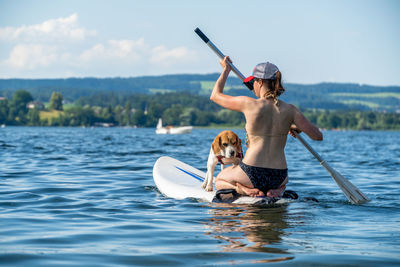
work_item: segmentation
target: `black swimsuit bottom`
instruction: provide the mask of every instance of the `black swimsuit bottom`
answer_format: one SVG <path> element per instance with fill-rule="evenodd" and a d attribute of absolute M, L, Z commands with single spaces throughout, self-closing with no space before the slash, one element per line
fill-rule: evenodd
<path fill-rule="evenodd" d="M 270 189 L 277 189 L 283 183 L 286 178 L 288 174 L 288 169 L 276 169 L 250 166 L 242 162 L 240 164 L 241 169 L 246 173 L 252 183 L 254 187 L 262 191 L 266 194 Z"/>

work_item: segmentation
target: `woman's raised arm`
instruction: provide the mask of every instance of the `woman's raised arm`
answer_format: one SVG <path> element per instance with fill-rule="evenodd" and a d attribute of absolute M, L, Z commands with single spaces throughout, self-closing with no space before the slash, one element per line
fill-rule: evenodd
<path fill-rule="evenodd" d="M 212 92 L 210 98 L 210 100 L 223 107 L 231 110 L 238 111 L 243 111 L 245 106 L 248 101 L 255 100 L 251 98 L 244 96 L 236 96 L 236 97 L 224 94 L 223 91 L 227 79 L 232 68 L 227 63 L 227 61 L 231 62 L 230 57 L 226 57 L 220 61 L 221 67 L 222 65 L 223 70 L 221 74 L 215 84 Z"/>

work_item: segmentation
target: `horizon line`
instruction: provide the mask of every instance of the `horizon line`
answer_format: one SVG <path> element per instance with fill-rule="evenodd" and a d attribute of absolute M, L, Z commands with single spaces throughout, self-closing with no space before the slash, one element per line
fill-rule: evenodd
<path fill-rule="evenodd" d="M 209 75 L 218 75 L 221 73 L 215 72 L 211 73 L 183 73 L 169 74 L 151 75 L 129 76 L 110 76 L 106 77 L 90 76 L 72 76 L 68 77 L 48 78 L 17 78 L 19 77 L 12 78 L 8 78 L 0 77 L 0 81 L 3 80 L 56 80 L 79 79 L 125 79 L 153 77 L 173 76 L 188 75 L 204 75 L 202 76 Z M 381 85 L 371 84 L 356 82 L 343 82 L 327 81 L 323 81 L 311 83 L 289 82 L 282 82 L 285 84 L 312 85 L 327 84 L 349 84 L 363 86 L 386 87 L 400 87 L 400 85 Z M 233 77 L 229 76 L 230 79 L 240 79 L 234 76 Z"/>

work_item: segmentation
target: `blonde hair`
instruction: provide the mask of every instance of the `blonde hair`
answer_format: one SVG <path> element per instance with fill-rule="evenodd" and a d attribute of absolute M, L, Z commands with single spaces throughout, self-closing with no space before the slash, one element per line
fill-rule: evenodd
<path fill-rule="evenodd" d="M 271 79 L 263 80 L 266 84 L 267 86 L 267 91 L 262 97 L 266 99 L 271 99 L 271 97 L 274 101 L 274 104 L 278 106 L 278 96 L 280 96 L 285 90 L 282 85 L 281 80 L 281 76 L 282 78 L 281 72 L 278 70 L 275 74 L 275 79 Z"/>

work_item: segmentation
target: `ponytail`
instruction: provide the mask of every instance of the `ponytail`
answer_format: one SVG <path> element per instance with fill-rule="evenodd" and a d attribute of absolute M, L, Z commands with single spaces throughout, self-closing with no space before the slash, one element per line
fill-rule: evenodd
<path fill-rule="evenodd" d="M 281 80 L 281 76 L 282 78 L 281 72 L 278 70 L 275 74 L 275 79 L 272 80 L 272 79 L 265 80 L 267 85 L 267 91 L 263 96 L 263 98 L 267 99 L 271 98 L 274 100 L 274 104 L 278 106 L 278 96 L 280 96 L 285 90 L 282 85 Z"/>

